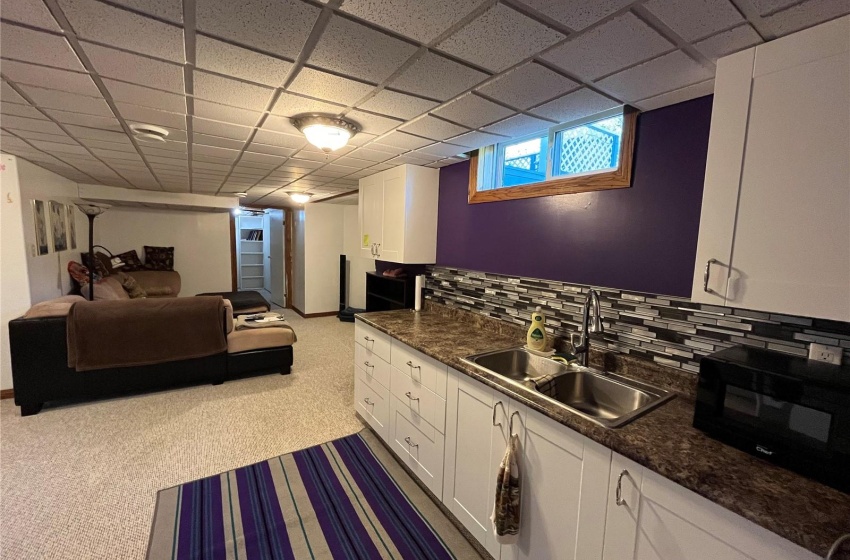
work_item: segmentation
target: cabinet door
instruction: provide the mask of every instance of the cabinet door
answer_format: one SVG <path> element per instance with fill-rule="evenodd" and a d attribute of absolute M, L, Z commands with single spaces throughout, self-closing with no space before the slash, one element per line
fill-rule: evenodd
<path fill-rule="evenodd" d="M 443 497 L 444 504 L 496 560 L 500 555 L 500 546 L 495 540 L 491 518 L 494 505 L 496 472 L 507 445 L 509 399 L 493 389 L 462 374 L 450 370 L 448 384 L 445 475 Z"/>
<path fill-rule="evenodd" d="M 728 305 L 850 322 L 850 156 L 850 16 L 759 47 L 752 82 L 750 114 L 735 233 L 732 267 L 727 294 Z"/>
<path fill-rule="evenodd" d="M 405 205 L 406 191 L 405 178 L 406 174 L 404 165 L 382 173 L 383 197 L 382 235 L 378 243 L 378 255 L 381 260 L 393 262 L 403 262 L 404 237 L 406 214 L 407 209 Z"/>
<path fill-rule="evenodd" d="M 383 183 L 380 174 L 361 179 L 360 184 L 359 205 L 360 219 L 361 257 L 372 259 L 377 259 L 377 247 L 381 242 L 383 230 L 384 197 L 383 192 Z"/>
<path fill-rule="evenodd" d="M 629 560 L 634 558 L 640 500 L 641 496 L 640 491 L 644 469 L 639 465 L 615 453 L 612 458 L 608 489 L 608 500 L 606 517 L 603 560 Z M 620 500 L 618 500 L 618 487 Z"/>
<path fill-rule="evenodd" d="M 610 467 L 610 451 L 575 432 L 526 407 L 512 403 L 513 409 L 521 413 L 514 421 L 514 432 L 520 434 L 521 448 L 520 464 L 521 474 L 521 522 L 518 544 L 502 546 L 502 558 L 536 559 L 592 560 L 602 558 L 607 490 Z"/>

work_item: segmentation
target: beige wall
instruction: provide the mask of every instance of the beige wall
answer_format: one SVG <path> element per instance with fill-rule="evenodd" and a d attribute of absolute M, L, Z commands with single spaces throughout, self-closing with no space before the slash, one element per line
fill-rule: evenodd
<path fill-rule="evenodd" d="M 332 312 L 339 310 L 339 257 L 343 252 L 343 207 L 339 205 L 315 203 L 306 205 L 305 212 L 305 306 L 304 313 L 308 314 Z"/>
<path fill-rule="evenodd" d="M 180 273 L 182 280 L 181 296 L 191 296 L 202 292 L 231 291 L 230 220 L 228 212 L 207 212 L 114 206 L 97 218 L 95 224 L 95 243 L 106 247 L 115 254 L 134 249 L 144 261 L 144 246 L 173 246 L 175 250 L 175 269 Z"/>
<path fill-rule="evenodd" d="M 360 244 L 359 214 L 357 205 L 344 205 L 344 231 L 343 250 L 349 263 L 348 276 L 348 306 L 358 308 L 365 308 L 365 293 L 366 273 L 375 271 L 374 260 L 361 257 Z"/>
<path fill-rule="evenodd" d="M 292 212 L 293 220 L 293 234 L 292 259 L 293 265 L 292 276 L 293 286 L 291 287 L 292 293 L 292 300 L 291 305 L 303 313 L 305 313 L 306 305 L 305 268 L 305 213 L 304 209 L 297 209 Z"/>

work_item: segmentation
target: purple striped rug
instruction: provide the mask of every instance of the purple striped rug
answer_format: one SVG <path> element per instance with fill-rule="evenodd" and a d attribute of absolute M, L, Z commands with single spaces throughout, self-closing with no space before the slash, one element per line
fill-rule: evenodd
<path fill-rule="evenodd" d="M 458 557 L 421 512 L 424 494 L 417 498 L 418 508 L 401 486 L 412 493 L 411 480 L 402 470 L 394 470 L 395 479 L 388 470 L 386 450 L 376 448 L 374 436 L 364 432 L 217 475 L 159 491 L 147 556 L 148 560 L 242 560 L 407 558 L 432 560 L 446 558 L 469 557 L 467 549 Z M 438 526 L 445 528 L 447 520 L 437 509 Z M 449 540 L 457 544 L 457 535 L 449 535 Z M 395 478 L 408 477 L 402 486 Z M 382 454 L 383 463 L 375 453 Z"/>

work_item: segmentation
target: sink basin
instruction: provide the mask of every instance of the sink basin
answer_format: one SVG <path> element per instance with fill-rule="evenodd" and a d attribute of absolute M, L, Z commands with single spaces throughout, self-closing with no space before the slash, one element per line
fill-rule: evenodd
<path fill-rule="evenodd" d="M 672 398 L 674 393 L 667 391 L 611 373 L 602 372 L 572 364 L 568 365 L 534 354 L 521 347 L 473 355 L 463 359 L 468 364 L 503 378 L 513 383 L 534 391 L 546 399 L 557 404 L 570 411 L 608 428 L 620 427 L 635 419 Z"/>

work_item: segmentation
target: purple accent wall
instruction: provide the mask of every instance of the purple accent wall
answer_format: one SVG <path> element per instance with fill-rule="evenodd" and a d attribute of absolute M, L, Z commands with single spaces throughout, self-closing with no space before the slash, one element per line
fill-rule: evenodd
<path fill-rule="evenodd" d="M 625 189 L 476 204 L 467 203 L 469 162 L 441 168 L 437 249 L 437 265 L 669 295 L 689 297 L 691 292 L 708 143 L 712 95 L 641 114 L 638 121 L 632 188 Z"/>

